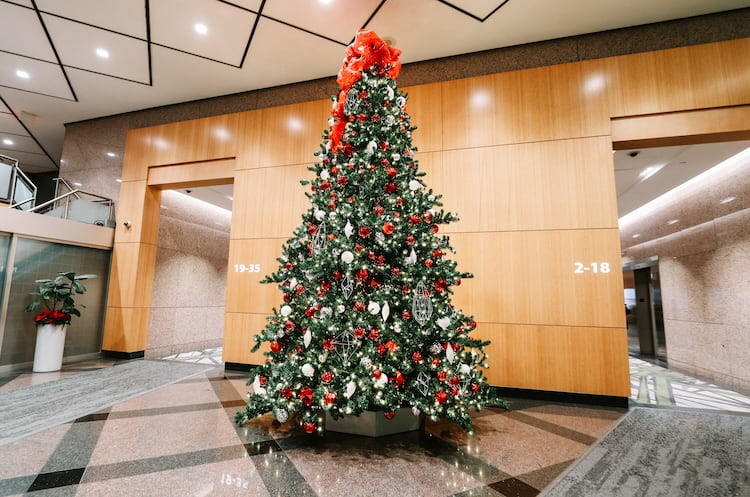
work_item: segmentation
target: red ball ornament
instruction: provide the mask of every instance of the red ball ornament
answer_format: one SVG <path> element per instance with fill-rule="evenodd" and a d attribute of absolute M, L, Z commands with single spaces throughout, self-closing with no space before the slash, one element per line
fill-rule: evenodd
<path fill-rule="evenodd" d="M 333 373 L 329 371 L 327 371 L 321 374 L 321 381 L 324 383 L 328 384 L 332 382 L 334 377 Z"/>
<path fill-rule="evenodd" d="M 402 288 L 402 292 L 405 293 L 409 293 L 410 291 L 410 287 L 406 286 L 408 285 L 403 285 Z"/>
<path fill-rule="evenodd" d="M 384 414 L 385 418 L 391 420 L 389 419 L 393 419 L 395 416 L 395 412 L 393 411 L 385 411 Z"/>
<path fill-rule="evenodd" d="M 379 344 L 377 349 L 377 353 L 382 356 L 383 355 L 385 355 L 387 351 L 386 346 L 382 344 Z"/>
<path fill-rule="evenodd" d="M 450 384 L 456 386 L 454 385 L 458 385 L 459 381 L 459 378 L 455 375 L 453 375 L 450 380 Z"/>
<path fill-rule="evenodd" d="M 281 396 L 287 399 L 289 399 L 293 397 L 294 393 L 291 387 L 286 387 L 281 390 Z"/>
<path fill-rule="evenodd" d="M 361 338 L 363 337 L 365 333 L 365 329 L 361 327 L 357 327 L 359 328 L 356 328 L 353 334 L 355 338 Z"/>
<path fill-rule="evenodd" d="M 434 287 L 437 292 L 440 292 L 444 291 L 447 287 L 447 283 L 445 279 L 440 278 L 434 283 Z"/>
<path fill-rule="evenodd" d="M 408 320 L 411 318 L 411 314 L 409 311 L 405 310 L 402 313 L 402 319 L 404 320 Z"/>
<path fill-rule="evenodd" d="M 300 399 L 305 406 L 310 406 L 313 402 L 313 390 L 309 387 L 303 387 L 300 391 L 298 395 Z"/>
<path fill-rule="evenodd" d="M 437 377 L 439 381 L 445 381 L 447 377 L 447 373 L 444 371 L 440 371 L 437 373 Z"/>
<path fill-rule="evenodd" d="M 293 331 L 295 328 L 296 324 L 292 320 L 288 320 L 284 323 L 285 331 Z"/>
<path fill-rule="evenodd" d="M 433 250 L 432 254 L 433 256 L 433 258 L 437 259 L 443 256 L 444 255 L 441 249 L 438 248 L 438 249 Z"/>
<path fill-rule="evenodd" d="M 330 210 L 335 210 L 336 208 L 336 203 L 334 202 L 329 202 L 327 205 L 327 206 L 329 209 Z"/>
<path fill-rule="evenodd" d="M 383 224 L 382 230 L 384 234 L 389 235 L 393 233 L 395 229 L 395 227 L 391 222 L 387 222 Z"/>
<path fill-rule="evenodd" d="M 331 184 L 329 180 L 325 180 L 321 182 L 320 185 L 321 190 L 325 190 L 330 189 L 331 185 Z"/>
<path fill-rule="evenodd" d="M 367 238 L 371 234 L 371 230 L 368 227 L 364 226 L 360 228 L 359 227 L 358 233 L 360 237 Z"/>
<path fill-rule="evenodd" d="M 384 191 L 387 193 L 391 194 L 397 191 L 398 188 L 396 184 L 392 182 L 388 182 L 384 187 Z"/>
<path fill-rule="evenodd" d="M 337 396 L 336 392 L 327 392 L 324 396 L 324 402 L 326 405 L 330 405 L 336 402 Z"/>
<path fill-rule="evenodd" d="M 261 386 L 265 386 L 267 383 L 268 378 L 264 376 L 260 376 L 258 379 Z"/>
<path fill-rule="evenodd" d="M 338 175 L 339 170 L 338 166 L 334 166 L 330 168 L 330 171 L 331 175 L 336 176 Z"/>
<path fill-rule="evenodd" d="M 295 289 L 294 290 L 297 295 L 300 295 L 304 293 L 305 292 L 305 288 L 303 285 L 299 284 L 295 287 Z"/>
<path fill-rule="evenodd" d="M 435 398 L 436 402 L 440 404 L 444 404 L 448 399 L 448 394 L 444 391 L 441 390 L 435 394 Z"/>
<path fill-rule="evenodd" d="M 406 237 L 406 240 L 407 244 L 411 245 L 414 244 L 415 240 L 415 237 L 410 235 Z"/>
<path fill-rule="evenodd" d="M 306 433 L 311 434 L 316 431 L 316 427 L 315 423 L 311 422 L 304 422 L 303 425 L 303 429 Z"/>
<path fill-rule="evenodd" d="M 385 210 L 381 205 L 377 205 L 374 209 L 374 212 L 378 215 L 380 216 L 384 214 Z"/>
<path fill-rule="evenodd" d="M 337 181 L 339 185 L 344 186 L 349 182 L 345 176 L 340 176 Z"/>
<path fill-rule="evenodd" d="M 369 274 L 369 272 L 365 269 L 363 268 L 356 272 L 356 278 L 361 281 L 362 281 L 366 280 Z"/>
<path fill-rule="evenodd" d="M 431 359 L 431 363 L 433 367 L 437 367 L 440 365 L 441 361 L 439 358 L 436 357 Z"/>
<path fill-rule="evenodd" d="M 397 276 L 400 274 L 400 268 L 396 267 L 395 267 L 391 269 L 391 271 L 392 275 Z"/>
<path fill-rule="evenodd" d="M 430 231 L 434 234 L 438 233 L 439 229 L 439 226 L 436 224 L 430 228 Z"/>
<path fill-rule="evenodd" d="M 424 264 L 428 267 L 432 267 L 434 263 L 432 260 L 433 259 L 427 259 Z"/>
<path fill-rule="evenodd" d="M 433 218 L 433 214 L 429 211 L 425 211 L 423 215 L 424 220 L 428 223 L 432 222 Z"/>
<path fill-rule="evenodd" d="M 481 389 L 480 385 L 476 384 L 477 383 L 472 383 L 471 388 L 472 392 L 475 393 L 479 393 Z"/>
<path fill-rule="evenodd" d="M 283 296 L 283 300 L 284 302 L 288 302 L 292 300 L 292 295 L 287 293 L 286 292 Z"/>
<path fill-rule="evenodd" d="M 358 301 L 356 303 L 355 301 L 353 308 L 357 311 L 364 311 L 366 308 L 366 304 L 365 306 L 364 302 Z"/>
<path fill-rule="evenodd" d="M 390 177 L 392 177 L 392 178 L 397 176 L 398 172 L 395 168 L 391 167 L 386 170 L 386 174 Z"/>
<path fill-rule="evenodd" d="M 281 351 L 282 347 L 280 342 L 276 341 L 272 341 L 270 344 L 270 348 L 272 352 L 277 353 Z"/>
<path fill-rule="evenodd" d="M 374 370 L 373 372 L 373 376 L 375 379 L 379 379 L 380 378 L 382 374 L 380 370 Z"/>
<path fill-rule="evenodd" d="M 409 218 L 409 223 L 412 224 L 419 224 L 421 220 L 420 217 L 414 214 L 411 214 Z"/>

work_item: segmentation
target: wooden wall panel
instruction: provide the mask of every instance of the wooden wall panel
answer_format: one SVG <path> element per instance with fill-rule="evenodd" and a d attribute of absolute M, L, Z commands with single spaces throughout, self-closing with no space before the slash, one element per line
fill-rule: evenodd
<path fill-rule="evenodd" d="M 407 94 L 408 99 L 406 110 L 411 117 L 413 126 L 417 128 L 413 133 L 413 145 L 421 152 L 443 150 L 442 101 L 442 83 L 434 83 L 425 85 L 403 88 L 402 91 Z"/>
<path fill-rule="evenodd" d="M 128 131 L 126 139 L 125 150 L 121 175 L 123 183 L 131 181 L 145 180 L 147 176 L 147 169 L 146 165 L 152 152 L 152 142 L 153 128 L 142 128 Z"/>
<path fill-rule="evenodd" d="M 122 181 L 116 216 L 118 221 L 115 231 L 115 243 L 146 243 L 155 244 L 158 238 L 159 216 L 159 209 L 161 197 L 161 192 L 153 188 L 148 187 L 145 179 L 136 181 Z M 124 226 L 125 220 L 131 223 L 129 227 Z"/>
<path fill-rule="evenodd" d="M 239 114 L 237 131 L 234 138 L 237 142 L 236 170 L 255 168 L 260 166 L 260 158 L 262 131 L 262 110 L 246 111 Z"/>
<path fill-rule="evenodd" d="M 455 289 L 454 303 L 460 308 L 473 315 L 478 322 L 608 327 L 625 327 L 618 229 L 592 230 L 519 231 L 503 232 L 461 233 L 450 235 L 451 242 L 457 253 L 453 255 L 460 270 L 474 273 L 475 277 Z M 578 262 L 589 268 L 576 273 Z M 608 264 L 608 272 L 603 272 L 600 267 L 604 263 Z M 594 272 L 591 263 L 597 263 L 598 272 Z"/>
<path fill-rule="evenodd" d="M 290 238 L 294 228 L 301 223 L 301 214 L 310 208 L 310 202 L 304 194 L 304 188 L 300 183 L 300 179 L 311 178 L 312 173 L 307 170 L 307 165 L 301 164 L 291 166 L 255 169 L 237 171 L 235 175 L 233 211 L 231 237 L 235 239 L 244 238 Z"/>
<path fill-rule="evenodd" d="M 331 110 L 331 100 L 320 100 L 318 101 L 268 108 L 261 110 L 260 136 L 258 166 L 262 167 L 297 164 L 311 164 L 317 159 L 313 154 L 318 150 L 322 142 L 322 134 L 327 125 Z"/>
<path fill-rule="evenodd" d="M 141 243 L 115 243 L 109 277 L 109 286 L 108 307 L 149 307 L 151 302 L 155 262 L 157 249 L 156 245 Z"/>
<path fill-rule="evenodd" d="M 627 336 L 624 329 L 589 327 L 570 327 L 480 323 L 473 335 L 477 338 L 492 340 L 487 349 L 490 367 L 486 372 L 490 384 L 509 387 L 626 397 L 630 396 L 629 369 L 627 350 Z"/>
<path fill-rule="evenodd" d="M 146 347 L 150 312 L 150 307 L 107 307 L 105 321 L 105 331 L 101 348 L 106 351 L 127 352 L 143 351 Z"/>
<path fill-rule="evenodd" d="M 281 257 L 281 250 L 283 243 L 286 239 L 232 239 L 230 242 L 226 305 L 227 312 L 246 312 L 262 314 L 269 313 L 273 307 L 279 307 L 281 302 L 281 294 L 274 284 L 259 284 L 263 278 L 277 270 L 279 264 L 276 259 Z M 246 269 L 235 270 L 235 265 L 244 264 Z M 259 270 L 255 269 L 254 265 L 259 265 Z"/>
<path fill-rule="evenodd" d="M 206 161 L 236 156 L 238 143 L 236 135 L 239 124 L 239 114 L 228 114 L 226 115 L 198 119 L 154 127 L 151 139 L 151 153 L 148 158 L 147 166 Z"/>
<path fill-rule="evenodd" d="M 241 313 L 227 312 L 225 316 L 225 321 L 223 355 L 224 362 L 232 362 L 244 364 L 261 364 L 266 361 L 263 353 L 269 349 L 267 343 L 257 351 L 252 353 L 251 350 L 255 344 L 253 337 L 262 331 L 266 323 L 266 314 Z"/>
<path fill-rule="evenodd" d="M 617 226 L 617 211 L 611 145 L 608 137 L 588 138 L 458 150 L 419 155 L 420 166 L 427 174 L 424 179 L 427 185 L 443 195 L 444 208 L 459 215 L 461 221 L 446 227 L 445 232 L 493 231 L 504 230 L 585 229 Z"/>
<path fill-rule="evenodd" d="M 161 189 L 175 189 L 189 187 L 209 186 L 227 184 L 232 184 L 235 170 L 235 158 L 208 161 L 193 162 L 176 165 L 155 166 L 149 168 L 147 183 L 150 186 L 156 186 Z"/>
<path fill-rule="evenodd" d="M 443 143 L 446 150 L 464 148 L 602 135 L 608 134 L 609 122 L 605 94 L 598 90 L 590 90 L 590 80 L 598 74 L 575 64 L 568 64 L 453 81 L 443 83 Z"/>

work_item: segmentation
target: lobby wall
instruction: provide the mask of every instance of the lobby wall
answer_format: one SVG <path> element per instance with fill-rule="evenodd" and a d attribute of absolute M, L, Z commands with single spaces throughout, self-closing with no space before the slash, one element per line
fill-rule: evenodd
<path fill-rule="evenodd" d="M 748 42 L 722 43 L 644 53 L 639 52 L 699 42 L 696 33 L 713 38 L 742 37 L 743 28 L 731 16 L 706 16 L 706 29 L 698 30 L 694 20 L 567 39 L 406 66 L 399 83 L 410 94 L 409 111 L 419 128 L 414 137 L 428 185 L 445 196 L 446 207 L 463 218 L 450 232 L 460 267 L 478 275 L 456 294 L 456 304 L 477 317 L 482 335 L 492 339 L 490 382 L 505 386 L 621 396 L 629 395 L 621 281 L 618 270 L 582 285 L 573 271 L 574 261 L 620 263 L 609 128 L 610 117 L 747 103 L 745 75 L 735 73 L 748 53 Z M 124 150 L 121 132 L 153 117 L 155 124 L 246 109 L 260 110 L 130 131 L 119 208 L 139 221 L 139 229 L 125 234 L 119 227 L 112 280 L 120 289 L 111 296 L 105 345 L 126 352 L 145 349 L 152 287 L 138 272 L 155 258 L 152 226 L 159 195 L 149 190 L 147 166 L 235 158 L 235 211 L 248 214 L 232 221 L 229 262 L 260 262 L 266 272 L 272 271 L 281 246 L 307 206 L 297 181 L 304 176 L 329 114 L 328 95 L 336 89 L 331 79 L 69 125 L 67 137 L 79 141 L 98 127 Z M 252 363 L 263 359 L 245 354 L 252 337 L 278 299 L 273 289 L 257 291 L 257 282 L 247 275 L 240 279 L 228 276 L 224 360 Z M 237 133 L 243 142 L 223 144 L 211 139 L 209 131 L 218 125 Z M 291 134 L 284 124 L 291 114 L 301 119 L 307 129 L 301 134 Z M 737 81 L 737 87 L 712 89 L 716 81 Z M 158 139 L 173 145 L 161 151 L 148 148 Z M 484 94 L 485 106 L 474 106 L 471 96 Z M 603 58 L 627 50 L 638 55 Z M 85 167 L 70 168 L 71 174 L 81 174 Z M 255 297 L 246 305 L 248 291 Z M 308 102 L 281 106 L 291 101 Z"/>

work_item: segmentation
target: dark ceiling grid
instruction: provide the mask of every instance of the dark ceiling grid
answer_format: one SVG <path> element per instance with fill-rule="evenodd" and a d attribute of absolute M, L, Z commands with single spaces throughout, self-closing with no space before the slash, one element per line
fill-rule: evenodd
<path fill-rule="evenodd" d="M 28 135 L 39 147 L 49 159 L 53 165 L 53 167 L 59 171 L 59 165 L 46 149 L 23 122 L 17 114 L 13 111 L 11 107 L 4 98 L 0 94 L 0 101 L 9 111 L 15 118 L 19 124 L 25 130 Z M 33 152 L 24 152 L 27 153 L 35 153 Z"/>
<path fill-rule="evenodd" d="M 483 18 L 480 17 L 457 6 L 446 0 L 437 0 L 441 3 L 456 10 L 457 11 L 474 19 L 478 21 L 483 23 L 498 11 L 502 7 L 507 4 L 511 0 L 504 0 L 488 14 Z"/>
<path fill-rule="evenodd" d="M 144 0 L 145 16 L 146 39 L 149 81 L 148 85 L 153 87 L 153 69 L 152 65 L 151 34 L 150 23 L 151 25 L 150 16 L 150 0 Z"/>
<path fill-rule="evenodd" d="M 75 102 L 79 101 L 72 84 L 59 56 L 57 49 L 50 35 L 41 13 L 36 3 L 36 0 L 31 0 L 31 3 L 40 23 L 41 26 L 47 38 L 59 66 L 67 83 Z"/>
<path fill-rule="evenodd" d="M 266 2 L 266 0 L 262 0 L 261 4 L 257 13 L 256 12 L 256 17 L 243 53 L 239 66 L 243 68 L 248 52 L 256 31 L 258 25 Z"/>

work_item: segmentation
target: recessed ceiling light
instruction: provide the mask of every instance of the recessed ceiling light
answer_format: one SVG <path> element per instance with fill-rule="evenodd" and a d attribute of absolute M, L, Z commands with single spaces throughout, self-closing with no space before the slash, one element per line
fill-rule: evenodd
<path fill-rule="evenodd" d="M 194 28 L 195 32 L 201 35 L 206 35 L 208 31 L 208 29 L 206 25 L 202 23 L 196 23 L 195 25 L 194 23 Z"/>
<path fill-rule="evenodd" d="M 119 183 L 123 182 L 122 181 L 122 179 L 118 178 L 117 177 L 115 181 Z"/>
<path fill-rule="evenodd" d="M 109 157 L 116 157 L 116 154 L 112 152 L 108 152 L 105 154 Z"/>
<path fill-rule="evenodd" d="M 30 74 L 27 71 L 19 69 L 16 72 L 17 77 L 24 79 L 28 79 L 30 78 Z"/>
<path fill-rule="evenodd" d="M 668 221 L 667 222 L 668 225 L 673 225 L 679 222 L 679 219 L 672 219 Z"/>
<path fill-rule="evenodd" d="M 633 234 L 635 235 L 631 235 L 633 236 L 631 237 L 635 239 L 640 237 L 642 235 L 638 234 Z"/>
<path fill-rule="evenodd" d="M 734 196 L 730 196 L 725 198 L 720 201 L 721 204 L 726 204 L 731 202 L 735 200 L 737 198 Z"/>
<path fill-rule="evenodd" d="M 13 145 L 14 143 L 11 139 L 5 138 L 3 140 L 3 144 L 8 145 Z"/>
<path fill-rule="evenodd" d="M 325 5 L 329 5 L 330 4 L 332 0 L 319 0 L 320 3 Z"/>
<path fill-rule="evenodd" d="M 108 50 L 105 49 L 100 47 L 96 49 L 96 55 L 100 57 L 101 58 L 109 58 L 110 54 L 109 54 Z"/>

